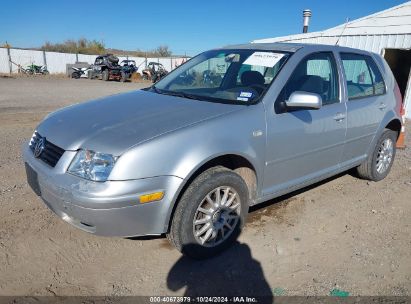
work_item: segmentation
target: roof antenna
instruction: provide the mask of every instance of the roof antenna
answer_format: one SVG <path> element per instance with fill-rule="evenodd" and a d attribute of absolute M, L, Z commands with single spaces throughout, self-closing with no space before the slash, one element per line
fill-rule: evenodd
<path fill-rule="evenodd" d="M 335 44 L 336 45 L 338 45 L 339 41 L 343 34 L 348 24 L 349 20 L 349 19 L 347 16 L 345 24 L 342 31 L 341 32 Z"/>

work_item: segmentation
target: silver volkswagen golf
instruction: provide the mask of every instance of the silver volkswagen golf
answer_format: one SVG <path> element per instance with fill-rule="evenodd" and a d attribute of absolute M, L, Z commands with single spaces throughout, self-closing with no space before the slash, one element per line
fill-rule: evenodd
<path fill-rule="evenodd" d="M 133 236 L 166 234 L 173 245 L 183 253 L 195 258 L 205 258 L 216 254 L 230 245 L 238 236 L 246 220 L 248 207 L 309 185 L 351 168 L 357 168 L 359 177 L 378 182 L 389 173 L 395 156 L 397 138 L 401 128 L 400 114 L 402 102 L 396 82 L 387 64 L 379 55 L 354 49 L 335 46 L 295 44 L 245 44 L 207 51 L 195 57 L 149 88 L 66 107 L 48 115 L 39 125 L 23 150 L 28 182 L 49 208 L 65 221 L 83 230 L 97 235 L 129 237 Z"/>

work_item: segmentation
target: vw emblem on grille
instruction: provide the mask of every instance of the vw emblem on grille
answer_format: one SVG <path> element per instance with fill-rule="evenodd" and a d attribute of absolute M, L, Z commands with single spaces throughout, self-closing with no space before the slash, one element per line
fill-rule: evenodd
<path fill-rule="evenodd" d="M 37 142 L 34 149 L 34 155 L 37 159 L 41 155 L 45 148 L 45 139 L 46 138 L 42 137 Z"/>

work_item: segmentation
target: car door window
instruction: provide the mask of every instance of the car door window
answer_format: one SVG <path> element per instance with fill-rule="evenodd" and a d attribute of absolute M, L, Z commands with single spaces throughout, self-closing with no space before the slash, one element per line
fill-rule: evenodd
<path fill-rule="evenodd" d="M 331 52 L 323 52 L 309 55 L 299 63 L 293 72 L 287 83 L 279 95 L 275 104 L 276 106 L 276 112 L 279 113 L 287 111 L 285 107 L 285 101 L 288 100 L 291 94 L 296 91 L 301 91 L 315 93 L 322 97 L 323 106 L 339 102 L 339 90 L 337 70 L 334 57 Z"/>
<path fill-rule="evenodd" d="M 341 58 L 343 65 L 347 86 L 348 98 L 349 100 L 371 96 L 380 95 L 385 93 L 385 84 L 381 74 L 377 66 L 371 57 L 363 55 L 347 53 L 341 53 Z"/>

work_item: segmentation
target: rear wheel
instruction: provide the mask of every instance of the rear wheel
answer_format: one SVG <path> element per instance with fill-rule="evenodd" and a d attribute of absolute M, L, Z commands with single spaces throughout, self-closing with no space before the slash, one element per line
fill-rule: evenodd
<path fill-rule="evenodd" d="M 78 72 L 73 72 L 71 75 L 72 78 L 76 79 L 80 78 L 80 73 Z"/>
<path fill-rule="evenodd" d="M 396 146 L 397 132 L 393 131 L 389 129 L 385 129 L 382 134 L 377 143 L 372 153 L 368 157 L 361 165 L 357 167 L 357 173 L 361 178 L 370 180 L 375 181 L 379 181 L 385 178 L 389 173 L 393 163 L 395 157 L 396 151 Z"/>
<path fill-rule="evenodd" d="M 103 71 L 102 74 L 102 80 L 107 81 L 109 80 L 109 72 L 107 69 Z"/>
<path fill-rule="evenodd" d="M 172 244 L 182 253 L 194 258 L 201 259 L 210 257 L 219 253 L 231 245 L 237 238 L 245 222 L 248 211 L 248 189 L 243 179 L 233 171 L 223 167 L 214 167 L 202 173 L 191 183 L 182 196 L 175 211 L 170 231 L 168 237 Z"/>

